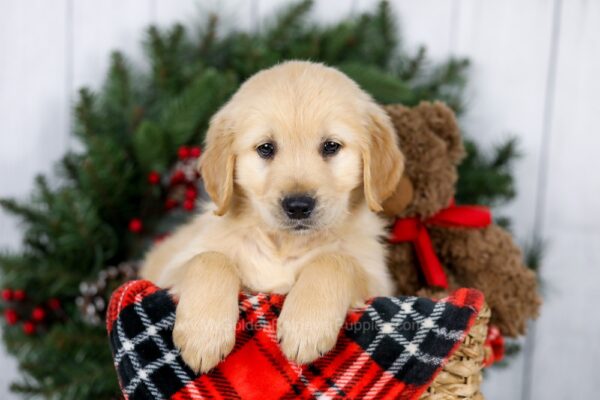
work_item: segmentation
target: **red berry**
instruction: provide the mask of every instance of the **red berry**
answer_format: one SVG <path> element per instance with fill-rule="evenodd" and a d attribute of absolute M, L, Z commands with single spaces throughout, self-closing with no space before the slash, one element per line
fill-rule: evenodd
<path fill-rule="evenodd" d="M 15 301 L 21 301 L 25 300 L 26 296 L 26 294 L 24 290 L 19 289 L 14 291 L 13 297 Z"/>
<path fill-rule="evenodd" d="M 190 150 L 189 148 L 185 146 L 181 146 L 178 151 L 178 155 L 179 159 L 183 160 L 188 158 L 190 155 Z"/>
<path fill-rule="evenodd" d="M 174 185 L 182 182 L 185 181 L 185 175 L 183 171 L 179 170 L 177 170 L 171 177 L 170 181 L 172 185 Z"/>
<path fill-rule="evenodd" d="M 178 205 L 178 202 L 175 200 L 170 198 L 165 201 L 164 209 L 165 208 L 166 210 L 170 210 L 174 208 Z"/>
<path fill-rule="evenodd" d="M 183 204 L 183 208 L 188 211 L 193 211 L 195 207 L 195 201 L 192 199 L 186 199 Z"/>
<path fill-rule="evenodd" d="M 4 313 L 4 316 L 9 326 L 10 325 L 14 325 L 18 320 L 18 315 L 14 309 L 9 309 L 11 308 L 7 309 L 6 309 Z"/>
<path fill-rule="evenodd" d="M 34 321 L 42 321 L 45 319 L 46 315 L 46 311 L 41 307 L 35 307 L 32 312 L 31 316 Z"/>
<path fill-rule="evenodd" d="M 25 334 L 30 335 L 34 334 L 36 331 L 36 327 L 34 323 L 30 321 L 26 321 L 23 325 L 23 330 Z"/>
<path fill-rule="evenodd" d="M 160 235 L 156 235 L 153 240 L 155 244 L 156 243 L 159 243 L 163 241 L 168 235 L 166 234 L 158 234 Z"/>
<path fill-rule="evenodd" d="M 53 298 L 48 301 L 48 305 L 50 308 L 51 309 L 55 311 L 60 310 L 61 306 L 61 304 L 59 300 L 55 298 Z"/>
<path fill-rule="evenodd" d="M 133 218 L 129 223 L 129 231 L 131 231 L 133 233 L 138 233 L 142 231 L 143 225 L 141 220 L 137 218 Z"/>
<path fill-rule="evenodd" d="M 159 173 L 155 171 L 151 171 L 148 175 L 148 182 L 153 185 L 155 185 L 159 183 L 160 181 L 160 175 Z"/>
<path fill-rule="evenodd" d="M 186 189 L 185 195 L 186 199 L 191 200 L 195 200 L 197 196 L 197 191 L 194 187 L 190 187 Z"/>
<path fill-rule="evenodd" d="M 201 149 L 198 147 L 192 147 L 190 150 L 190 156 L 194 158 L 198 158 L 201 154 Z"/>
<path fill-rule="evenodd" d="M 10 289 L 6 288 L 8 289 L 3 289 L 1 295 L 3 300 L 8 301 L 12 300 L 14 295 L 14 293 L 12 289 Z"/>

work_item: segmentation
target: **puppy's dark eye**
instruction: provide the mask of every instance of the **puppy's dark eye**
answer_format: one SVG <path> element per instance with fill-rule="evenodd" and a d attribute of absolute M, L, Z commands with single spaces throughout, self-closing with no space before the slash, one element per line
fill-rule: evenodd
<path fill-rule="evenodd" d="M 323 156 L 330 156 L 334 155 L 338 152 L 342 145 L 338 143 L 333 141 L 327 141 L 323 143 L 322 148 L 322 152 Z"/>
<path fill-rule="evenodd" d="M 260 157 L 265 158 L 263 159 L 268 159 L 273 157 L 275 153 L 275 147 L 273 143 L 271 143 L 267 142 L 267 143 L 262 144 L 257 147 L 256 150 Z"/>

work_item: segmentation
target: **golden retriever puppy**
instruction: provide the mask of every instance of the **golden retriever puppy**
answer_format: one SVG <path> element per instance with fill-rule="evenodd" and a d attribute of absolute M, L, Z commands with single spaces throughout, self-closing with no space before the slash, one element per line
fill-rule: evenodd
<path fill-rule="evenodd" d="M 173 338 L 185 362 L 195 371 L 206 372 L 222 360 L 233 348 L 238 317 L 238 291 L 243 290 L 288 294 L 276 327 L 282 352 L 291 360 L 301 363 L 311 362 L 333 347 L 348 310 L 372 296 L 392 294 L 392 284 L 386 268 L 384 245 L 380 242 L 385 223 L 376 215 L 382 203 L 395 189 L 403 171 L 403 160 L 389 117 L 357 84 L 336 69 L 309 62 L 290 61 L 260 72 L 246 81 L 232 98 L 212 117 L 199 167 L 211 202 L 199 216 L 149 252 L 141 272 L 141 276 L 171 290 L 179 299 Z"/>

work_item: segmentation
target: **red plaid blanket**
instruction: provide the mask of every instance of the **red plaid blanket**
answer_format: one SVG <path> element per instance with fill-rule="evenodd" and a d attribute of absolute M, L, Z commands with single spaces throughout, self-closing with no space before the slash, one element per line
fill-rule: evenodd
<path fill-rule="evenodd" d="M 310 365 L 301 366 L 288 361 L 279 350 L 276 337 L 276 320 L 285 297 L 278 295 L 240 293 L 240 322 L 237 326 L 236 345 L 231 354 L 210 373 L 197 376 L 184 364 L 172 342 L 171 333 L 175 318 L 175 305 L 168 293 L 147 281 L 132 281 L 122 286 L 113 294 L 107 315 L 107 326 L 115 363 L 124 397 L 130 399 L 307 399 L 311 398 L 338 399 L 417 399 L 428 386 L 450 356 L 459 346 L 483 304 L 483 294 L 473 289 L 461 289 L 441 301 L 412 297 L 384 297 L 371 299 L 365 308 L 351 311 L 333 350 Z"/>

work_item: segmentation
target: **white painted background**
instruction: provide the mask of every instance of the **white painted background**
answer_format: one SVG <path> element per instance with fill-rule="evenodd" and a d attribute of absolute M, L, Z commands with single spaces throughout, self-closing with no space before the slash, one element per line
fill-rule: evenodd
<path fill-rule="evenodd" d="M 600 317 L 596 303 L 600 302 L 600 131 L 598 127 L 600 82 L 600 1 L 594 0 L 396 0 L 392 2 L 401 21 L 404 40 L 411 48 L 424 43 L 436 60 L 452 54 L 469 57 L 473 64 L 469 92 L 469 110 L 462 122 L 467 131 L 488 146 L 511 133 L 520 136 L 524 156 L 516 171 L 519 198 L 504 211 L 513 217 L 518 238 L 523 239 L 536 232 L 549 242 L 542 274 L 545 284 L 546 302 L 542 314 L 527 342 L 532 344 L 509 369 L 488 373 L 484 388 L 489 399 L 597 399 L 599 371 L 595 363 L 600 357 Z M 117 48 L 141 61 L 140 41 L 143 28 L 150 23 L 168 24 L 176 20 L 191 24 L 205 12 L 217 10 L 232 24 L 257 30 L 268 13 L 286 1 L 264 0 L 101 0 L 0 0 L 0 196 L 26 196 L 36 173 L 45 172 L 73 144 L 69 134 L 74 92 L 82 85 L 97 87 L 107 67 L 109 50 Z M 315 15 L 322 20 L 330 20 L 374 6 L 371 0 L 318 0 Z M 19 231 L 14 221 L 0 213 L 0 246 L 18 247 Z M 14 361 L 0 356 L 0 399 L 10 399 L 6 385 L 16 375 Z"/>

